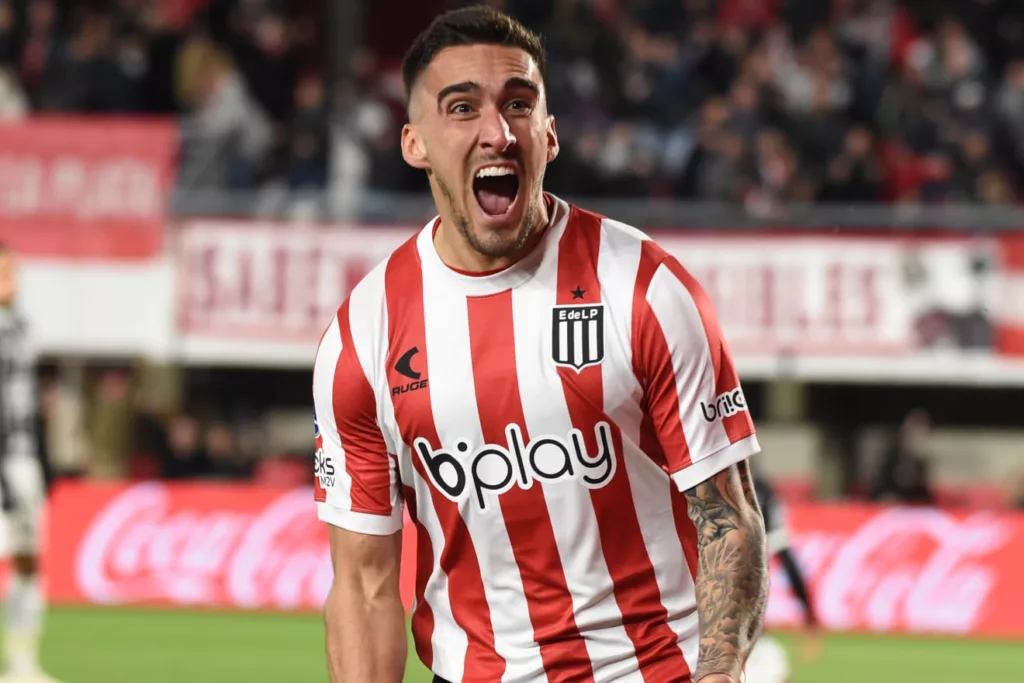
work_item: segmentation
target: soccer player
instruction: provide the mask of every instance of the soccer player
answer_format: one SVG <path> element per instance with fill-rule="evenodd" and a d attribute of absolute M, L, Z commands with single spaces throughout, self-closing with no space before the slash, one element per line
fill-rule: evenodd
<path fill-rule="evenodd" d="M 442 15 L 411 45 L 403 64 L 409 118 L 400 143 L 406 162 L 426 172 L 439 215 L 355 287 L 327 329 L 319 345 L 313 379 L 316 426 L 315 494 L 319 518 L 328 524 L 335 575 L 325 607 L 329 667 L 334 682 L 397 683 L 403 675 L 407 644 L 398 582 L 404 509 L 417 526 L 415 594 L 412 627 L 417 654 L 441 682 L 579 682 L 736 683 L 763 621 L 768 584 L 765 533 L 747 462 L 760 448 L 729 351 L 706 295 L 676 260 L 638 230 L 573 206 L 543 191 L 544 168 L 559 153 L 555 122 L 546 110 L 545 54 L 537 38 L 510 17 L 476 6 Z"/>
<path fill-rule="evenodd" d="M 42 463 L 36 440 L 36 400 L 33 357 L 27 342 L 25 320 L 16 312 L 17 276 L 14 254 L 5 245 L 0 245 L 0 498 L 5 518 L 2 541 L 4 553 L 12 558 L 13 570 L 5 602 L 5 652 L 6 671 L 0 682 L 42 683 L 53 680 L 41 672 L 38 659 L 38 648 L 45 606 L 38 573 L 38 560 L 40 544 L 40 522 L 46 494 Z"/>

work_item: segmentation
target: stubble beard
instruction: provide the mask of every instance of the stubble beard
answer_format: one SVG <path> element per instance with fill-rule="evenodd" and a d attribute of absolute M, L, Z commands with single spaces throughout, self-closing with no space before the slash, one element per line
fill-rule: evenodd
<path fill-rule="evenodd" d="M 538 222 L 543 202 L 542 192 L 538 191 L 530 198 L 522 221 L 511 239 L 499 234 L 493 234 L 482 237 L 475 232 L 468 217 L 457 208 L 454 195 L 450 187 L 439 174 L 433 173 L 440 191 L 451 210 L 453 220 L 459 231 L 473 250 L 489 258 L 496 259 L 511 256 L 523 248 L 533 233 L 541 228 Z M 540 178 L 539 188 L 543 186 L 543 173 Z"/>

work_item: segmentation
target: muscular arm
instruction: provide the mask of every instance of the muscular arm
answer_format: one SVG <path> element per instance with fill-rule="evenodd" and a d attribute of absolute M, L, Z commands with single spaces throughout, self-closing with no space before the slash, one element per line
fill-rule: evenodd
<path fill-rule="evenodd" d="M 698 666 L 693 679 L 699 681 L 710 674 L 725 674 L 738 682 L 747 657 L 760 631 L 768 598 L 768 561 L 763 522 L 747 463 L 742 462 L 724 470 L 686 493 L 689 516 L 697 530 L 699 563 L 696 581 L 700 639 Z"/>
<path fill-rule="evenodd" d="M 401 532 L 384 537 L 354 533 L 330 525 L 331 556 L 334 569 L 334 580 L 326 601 L 325 614 L 328 664 L 332 683 L 400 683 L 404 674 L 407 649 L 404 612 L 399 593 L 399 574 L 401 555 Z"/>

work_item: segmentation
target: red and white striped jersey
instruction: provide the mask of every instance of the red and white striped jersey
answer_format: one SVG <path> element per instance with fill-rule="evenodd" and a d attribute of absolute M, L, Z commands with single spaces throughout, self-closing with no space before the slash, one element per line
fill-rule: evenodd
<path fill-rule="evenodd" d="M 697 660 L 696 535 L 681 492 L 760 450 L 729 351 L 705 293 L 679 263 L 638 230 L 551 198 L 553 218 L 541 245 L 516 265 L 493 275 L 471 276 L 446 268 L 433 247 L 434 221 L 367 276 L 343 303 L 320 343 L 313 380 L 317 429 L 315 496 L 320 520 L 356 532 L 388 535 L 401 529 L 405 508 L 416 525 L 418 538 L 413 629 L 418 656 L 440 677 L 465 682 L 604 681 L 688 682 Z"/>

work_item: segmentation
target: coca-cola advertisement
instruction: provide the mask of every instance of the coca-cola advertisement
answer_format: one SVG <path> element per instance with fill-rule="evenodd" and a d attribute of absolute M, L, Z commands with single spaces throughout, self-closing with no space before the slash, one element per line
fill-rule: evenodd
<path fill-rule="evenodd" d="M 129 604 L 275 610 L 320 610 L 332 578 L 326 527 L 316 519 L 312 488 L 280 489 L 241 485 L 141 483 L 132 484 L 60 483 L 52 499 L 47 575 L 51 599 L 56 603 Z M 1024 514 L 984 512 L 956 513 L 938 510 L 839 505 L 799 505 L 788 513 L 797 556 L 807 571 L 821 622 L 834 630 L 1012 637 L 1024 637 L 1024 585 L 1019 579 L 1019 568 L 1024 560 Z M 783 572 L 773 572 L 768 627 L 784 627 L 801 623 L 800 605 L 787 588 Z M 403 599 L 409 606 L 413 592 L 412 531 L 407 523 L 402 578 Z"/>
<path fill-rule="evenodd" d="M 1024 514 L 988 512 L 953 512 L 931 508 L 893 508 L 845 505 L 799 505 L 790 510 L 789 519 L 797 557 L 807 572 L 820 620 L 828 629 L 841 630 L 1019 637 L 1024 635 L 1024 587 L 1016 570 L 1024 560 Z M 773 567 L 771 600 L 767 619 L 769 627 L 802 624 L 801 606 L 788 588 L 784 573 Z"/>

